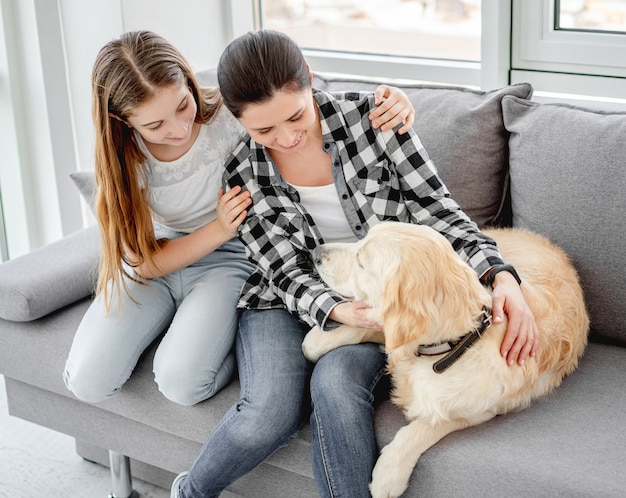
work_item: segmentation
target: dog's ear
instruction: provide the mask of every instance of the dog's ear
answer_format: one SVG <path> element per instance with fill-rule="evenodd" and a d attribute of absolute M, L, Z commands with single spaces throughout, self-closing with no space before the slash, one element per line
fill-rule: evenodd
<path fill-rule="evenodd" d="M 378 306 L 384 328 L 386 348 L 388 352 L 413 341 L 421 339 L 428 333 L 432 323 L 438 313 L 435 301 L 437 291 L 436 284 L 437 269 L 425 260 L 423 253 L 411 240 L 403 240 L 400 252 L 402 256 L 392 275 L 387 279 L 381 301 Z"/>
<path fill-rule="evenodd" d="M 448 339 L 450 335 L 465 329 L 469 330 L 473 325 L 472 319 L 476 308 L 481 309 L 483 300 L 489 298 L 488 294 L 484 294 L 475 273 L 469 266 L 462 262 L 443 237 L 441 241 L 429 241 L 423 244 L 413 242 L 401 248 L 401 263 L 394 274 L 387 282 L 382 301 L 379 305 L 381 320 L 384 325 L 387 352 L 412 341 L 427 342 L 435 342 Z"/>
<path fill-rule="evenodd" d="M 422 337 L 428 332 L 427 328 L 430 321 L 422 299 L 420 299 L 418 289 L 410 274 L 397 274 L 392 280 L 388 282 L 379 307 L 381 321 L 384 325 L 385 345 L 386 353 Z"/>

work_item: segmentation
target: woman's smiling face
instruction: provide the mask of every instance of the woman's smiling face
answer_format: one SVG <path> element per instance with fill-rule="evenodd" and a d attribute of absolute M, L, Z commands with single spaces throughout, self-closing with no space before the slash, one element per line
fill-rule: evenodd
<path fill-rule="evenodd" d="M 314 132 L 318 123 L 316 110 L 311 88 L 301 91 L 279 90 L 268 100 L 263 103 L 247 104 L 239 119 L 250 135 L 257 143 L 269 149 L 284 153 L 296 152 L 303 148 L 309 136 Z"/>

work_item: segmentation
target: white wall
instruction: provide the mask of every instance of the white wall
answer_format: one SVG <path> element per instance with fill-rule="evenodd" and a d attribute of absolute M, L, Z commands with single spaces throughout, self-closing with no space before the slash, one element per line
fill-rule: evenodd
<path fill-rule="evenodd" d="M 0 176 L 10 257 L 13 258 L 77 230 L 92 219 L 78 198 L 76 190 L 68 176 L 71 171 L 93 169 L 93 129 L 91 121 L 91 69 L 98 50 L 106 42 L 129 30 L 150 29 L 169 39 L 186 55 L 196 71 L 216 65 L 221 52 L 231 37 L 231 2 L 227 0 L 47 0 L 0 0 L 2 27 L 0 31 L 0 130 L 6 132 L 0 143 L 5 160 L 0 167 Z"/>
<path fill-rule="evenodd" d="M 67 54 L 69 79 L 76 133 L 76 146 L 78 157 L 77 170 L 93 170 L 93 132 L 91 120 L 91 86 L 90 81 L 92 65 L 98 51 L 102 45 L 126 31 L 149 29 L 170 40 L 188 59 L 196 71 L 216 65 L 222 50 L 227 41 L 222 0 L 179 0 L 175 2 L 168 0 L 122 0 L 118 3 L 105 0 L 92 1 L 76 0 L 61 0 Z M 94 5 L 100 6 L 94 10 Z"/>
<path fill-rule="evenodd" d="M 121 0 L 124 30 L 150 29 L 165 37 L 181 50 L 191 63 L 195 71 L 215 66 L 223 49 L 231 36 L 228 24 L 228 0 Z"/>

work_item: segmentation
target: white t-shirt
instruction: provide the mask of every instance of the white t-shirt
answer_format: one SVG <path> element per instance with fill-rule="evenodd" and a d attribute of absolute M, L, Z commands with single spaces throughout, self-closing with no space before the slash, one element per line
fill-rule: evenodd
<path fill-rule="evenodd" d="M 356 242 L 357 238 L 352 231 L 345 215 L 338 196 L 335 184 L 333 183 L 323 186 L 301 186 L 290 184 L 299 193 L 301 203 L 312 217 L 323 238 L 325 243 L 338 242 Z"/>
<path fill-rule="evenodd" d="M 245 130 L 223 104 L 216 116 L 207 124 L 201 125 L 197 139 L 189 150 L 179 159 L 169 162 L 163 162 L 156 159 L 148 150 L 140 136 L 136 135 L 141 149 L 147 159 L 147 187 L 154 220 L 164 226 L 178 232 L 191 233 L 210 222 L 216 219 L 217 195 L 222 182 L 225 161 L 242 140 L 245 135 Z"/>

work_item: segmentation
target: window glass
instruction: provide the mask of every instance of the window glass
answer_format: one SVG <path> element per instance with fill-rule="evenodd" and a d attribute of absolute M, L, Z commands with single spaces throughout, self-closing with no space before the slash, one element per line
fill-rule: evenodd
<path fill-rule="evenodd" d="M 294 38 L 302 48 L 374 54 L 471 61 L 479 61 L 481 50 L 481 0 L 260 0 L 262 27 L 282 31 Z"/>
<path fill-rule="evenodd" d="M 626 34 L 626 0 L 556 0 L 555 17 L 555 29 L 619 33 Z"/>

